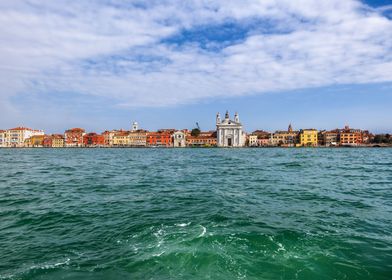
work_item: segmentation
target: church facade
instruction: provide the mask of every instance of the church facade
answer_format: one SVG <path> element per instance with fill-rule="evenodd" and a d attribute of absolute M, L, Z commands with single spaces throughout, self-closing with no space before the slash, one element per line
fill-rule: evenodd
<path fill-rule="evenodd" d="M 226 112 L 225 117 L 222 121 L 219 112 L 216 117 L 217 142 L 217 147 L 241 147 L 245 146 L 246 136 L 243 130 L 243 127 L 239 120 L 239 116 L 238 113 L 235 113 L 234 120 L 231 120 L 228 112 Z"/>

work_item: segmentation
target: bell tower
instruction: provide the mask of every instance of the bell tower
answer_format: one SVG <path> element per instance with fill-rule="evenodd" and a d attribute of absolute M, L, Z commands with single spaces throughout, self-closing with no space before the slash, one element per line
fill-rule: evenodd
<path fill-rule="evenodd" d="M 140 128 L 138 128 L 138 123 L 137 122 L 133 122 L 132 127 L 131 131 L 132 129 L 132 131 L 136 131 Z"/>

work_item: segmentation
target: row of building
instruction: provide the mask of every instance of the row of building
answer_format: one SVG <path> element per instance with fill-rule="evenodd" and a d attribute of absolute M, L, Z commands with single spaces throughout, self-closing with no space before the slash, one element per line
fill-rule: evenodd
<path fill-rule="evenodd" d="M 106 131 L 101 134 L 93 133 L 95 132 L 87 133 L 83 128 L 74 128 L 66 130 L 64 134 L 57 134 L 47 135 L 42 131 L 38 131 L 24 127 L 18 127 L 7 130 L 0 130 L 0 147 L 51 147 L 55 148 L 66 147 L 176 147 L 199 146 L 217 146 L 216 131 L 199 132 L 197 136 L 193 136 L 189 130 L 162 129 L 157 131 L 152 132 L 140 129 L 136 130 L 116 130 Z"/>
<path fill-rule="evenodd" d="M 163 129 L 151 132 L 139 128 L 138 123 L 134 122 L 130 130 L 117 130 L 105 131 L 99 134 L 93 132 L 87 133 L 83 128 L 74 128 L 66 130 L 63 134 L 46 135 L 43 130 L 36 130 L 24 127 L 18 127 L 6 130 L 0 130 L 0 147 L 51 147 L 55 148 L 64 147 L 201 147 L 242 147 L 246 146 L 257 147 L 279 146 L 283 147 L 324 146 L 358 146 L 370 144 L 374 135 L 359 129 L 352 129 L 347 126 L 342 129 L 337 129 L 329 131 L 312 129 L 293 130 L 290 124 L 287 131 L 277 131 L 272 133 L 259 130 L 247 135 L 244 131 L 237 112 L 232 120 L 227 112 L 222 120 L 220 114 L 216 115 L 216 130 L 203 132 L 198 129 L 190 130 Z"/>
<path fill-rule="evenodd" d="M 375 136 L 368 131 L 359 129 L 353 129 L 346 125 L 343 129 L 336 129 L 328 131 L 326 130 L 308 129 L 294 130 L 290 124 L 287 131 L 277 131 L 273 133 L 258 130 L 249 135 L 248 136 L 248 145 L 253 147 L 258 146 L 275 146 L 288 147 L 325 146 L 329 147 L 334 146 L 362 146 L 371 144 L 374 137 Z"/>

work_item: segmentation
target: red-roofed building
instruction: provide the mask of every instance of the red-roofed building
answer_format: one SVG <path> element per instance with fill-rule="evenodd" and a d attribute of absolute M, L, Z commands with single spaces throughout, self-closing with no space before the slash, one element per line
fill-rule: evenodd
<path fill-rule="evenodd" d="M 146 142 L 147 142 L 147 146 L 158 147 L 170 147 L 172 144 L 172 133 L 169 131 L 165 130 L 161 130 L 157 132 L 148 132 Z"/>
<path fill-rule="evenodd" d="M 103 135 L 99 135 L 96 133 L 88 133 L 83 136 L 83 142 L 84 146 L 89 147 L 104 146 L 105 144 L 105 138 Z"/>
<path fill-rule="evenodd" d="M 68 147 L 79 147 L 83 146 L 83 137 L 85 134 L 85 130 L 81 128 L 73 128 L 65 131 L 65 146 Z"/>

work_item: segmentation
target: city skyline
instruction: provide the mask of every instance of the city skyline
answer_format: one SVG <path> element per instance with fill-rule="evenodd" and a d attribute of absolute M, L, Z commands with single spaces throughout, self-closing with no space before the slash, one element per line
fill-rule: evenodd
<path fill-rule="evenodd" d="M 156 131 L 151 131 L 140 128 L 138 122 L 133 122 L 129 130 L 106 130 L 100 134 L 93 132 L 89 132 L 82 128 L 72 128 L 65 130 L 63 134 L 47 134 L 42 130 L 23 127 L 17 127 L 5 130 L 0 130 L 0 148 L 65 148 L 128 147 L 140 148 L 151 147 L 179 148 L 192 147 L 273 147 L 353 147 L 388 147 L 392 142 L 391 134 L 373 134 L 367 130 L 347 126 L 331 130 L 319 130 L 312 128 L 294 129 L 291 123 L 285 130 L 278 130 L 274 132 L 268 132 L 260 129 L 248 134 L 244 131 L 238 112 L 235 112 L 232 118 L 227 110 L 224 115 L 217 113 L 215 118 L 216 130 L 208 131 L 201 131 L 198 122 L 193 130 L 185 129 L 181 130 L 174 128 L 160 129 Z"/>
<path fill-rule="evenodd" d="M 137 1 L 91 1 L 87 4 L 29 0 L 0 2 L 0 61 L 0 84 L 3 88 L 0 92 L 0 129 L 22 126 L 42 128 L 49 133 L 60 133 L 71 127 L 82 127 L 89 131 L 103 131 L 107 129 L 128 129 L 131 122 L 136 119 L 142 127 L 151 130 L 168 127 L 191 128 L 198 122 L 203 130 L 214 130 L 214 115 L 219 111 L 240 112 L 246 132 L 261 129 L 272 131 L 286 128 L 289 123 L 298 128 L 334 129 L 348 125 L 369 130 L 376 133 L 391 133 L 392 120 L 389 116 L 392 99 L 392 8 L 389 1 L 376 0 L 360 1 L 351 0 L 322 2 L 314 0 L 265 2 L 248 0 L 246 4 L 235 1 L 165 1 L 144 3 Z"/>

